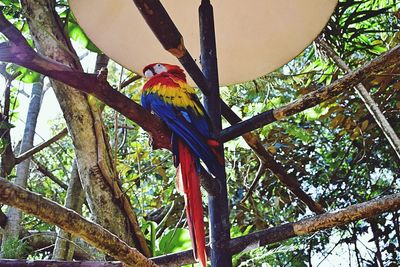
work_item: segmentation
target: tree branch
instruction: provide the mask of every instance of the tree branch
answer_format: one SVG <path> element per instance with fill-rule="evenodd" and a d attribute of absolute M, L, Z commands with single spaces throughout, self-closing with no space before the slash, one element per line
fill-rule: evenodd
<path fill-rule="evenodd" d="M 73 69 L 67 66 L 45 57 L 37 53 L 31 48 L 18 30 L 0 13 L 0 30 L 11 42 L 0 44 L 0 61 L 11 62 L 25 67 L 43 74 L 89 94 L 93 95 L 100 100 L 136 123 L 149 133 L 153 138 L 155 147 L 160 148 L 170 148 L 170 131 L 161 121 L 161 120 L 147 111 L 141 106 L 116 90 L 108 83 L 105 76 L 101 74 L 100 75 L 84 73 Z"/>
<path fill-rule="evenodd" d="M 331 98 L 340 94 L 345 90 L 355 86 L 369 77 L 380 74 L 384 71 L 394 66 L 400 66 L 398 59 L 400 56 L 400 45 L 397 45 L 396 47 L 374 59 L 355 71 L 349 73 L 342 78 L 337 80 L 329 85 L 307 94 L 300 98 L 288 104 L 276 109 L 266 111 L 247 120 L 227 128 L 222 131 L 219 139 L 221 142 L 225 142 L 241 135 L 247 132 L 254 130 L 277 120 L 281 120 L 287 117 L 298 113 L 321 103 Z"/>
<path fill-rule="evenodd" d="M 32 161 L 36 164 L 38 171 L 42 173 L 42 174 L 46 176 L 65 190 L 69 189 L 68 188 L 68 186 L 62 181 L 57 177 L 42 164 L 35 159 L 33 157 Z"/>
<path fill-rule="evenodd" d="M 15 158 L 15 164 L 18 164 L 23 161 L 34 155 L 36 153 L 47 147 L 56 142 L 62 138 L 68 133 L 67 128 L 64 128 L 63 130 L 59 132 L 59 133 L 48 140 L 43 142 L 36 146 L 26 151 Z"/>
<path fill-rule="evenodd" d="M 362 219 L 373 217 L 386 212 L 396 211 L 400 209 L 400 193 L 389 195 L 377 199 L 350 206 L 344 209 L 315 216 L 301 220 L 296 222 L 283 224 L 279 226 L 259 231 L 240 237 L 232 239 L 229 244 L 231 253 L 235 254 L 248 251 L 254 249 L 270 244 L 283 241 L 290 238 L 310 234 L 322 230 L 339 226 Z M 161 266 L 177 266 L 194 263 L 193 254 L 191 250 L 181 252 L 152 258 L 153 261 Z"/>
<path fill-rule="evenodd" d="M 0 259 L 0 266 L 7 267 L 13 267 L 17 266 L 22 267 L 46 267 L 50 266 L 55 267 L 82 267 L 86 266 L 95 267 L 123 267 L 124 265 L 119 262 L 113 262 L 107 261 L 103 262 L 95 261 L 67 261 L 45 260 L 37 260 L 33 261 L 29 260 L 14 260 Z"/>
<path fill-rule="evenodd" d="M 129 266 L 158 266 L 142 255 L 137 249 L 130 247 L 116 236 L 107 230 L 96 224 L 87 220 L 77 213 L 64 207 L 37 194 L 29 191 L 17 186 L 3 178 L 0 178 L 0 202 L 20 209 L 27 213 L 35 216 L 46 222 L 56 225 L 68 232 L 72 234 L 80 237 L 89 244 Z"/>

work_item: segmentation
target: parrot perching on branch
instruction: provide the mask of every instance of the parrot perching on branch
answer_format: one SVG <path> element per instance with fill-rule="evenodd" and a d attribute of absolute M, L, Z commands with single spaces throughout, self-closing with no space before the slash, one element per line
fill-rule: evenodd
<path fill-rule="evenodd" d="M 210 172 L 215 176 L 219 176 L 223 167 L 223 160 L 218 151 L 219 143 L 211 137 L 211 130 L 210 121 L 193 88 L 187 84 L 185 75 L 183 71 L 180 67 L 174 65 L 159 63 L 154 63 L 145 67 L 143 71 L 145 77 L 149 79 L 145 84 L 142 91 L 141 102 L 144 108 L 153 112 L 165 122 L 172 132 L 172 150 L 174 157 L 174 163 L 177 168 L 177 176 L 176 185 L 178 190 L 184 195 L 186 206 L 186 214 L 195 258 L 199 260 L 202 266 L 206 266 L 207 257 L 206 255 L 202 199 L 201 195 L 199 174 L 200 168 L 200 159 L 204 162 Z"/>

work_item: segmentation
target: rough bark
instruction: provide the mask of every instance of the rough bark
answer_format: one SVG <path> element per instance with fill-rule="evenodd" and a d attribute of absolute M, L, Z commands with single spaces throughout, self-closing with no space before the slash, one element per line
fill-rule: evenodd
<path fill-rule="evenodd" d="M 65 261 L 61 261 L 39 260 L 32 261 L 28 260 L 0 260 L 0 265 L 3 267 L 16 267 L 14 266 L 23 267 L 50 267 L 48 266 L 55 267 L 122 267 L 126 266 L 119 262 L 113 262 L 109 261 L 105 262 L 85 261 L 82 262 L 78 261 L 71 262 Z"/>
<path fill-rule="evenodd" d="M 296 222 L 283 224 L 279 226 L 270 228 L 252 233 L 245 236 L 232 239 L 229 244 L 231 253 L 234 254 L 251 250 L 270 244 L 283 241 L 290 238 L 310 234 L 322 230 L 347 224 L 354 221 L 375 216 L 386 212 L 395 211 L 400 209 L 400 193 L 398 193 L 358 204 L 352 205 L 343 209 L 318 215 L 300 220 Z M 181 252 L 153 258 L 152 259 L 155 263 L 161 266 L 179 266 L 194 263 L 193 254 L 191 250 Z"/>
<path fill-rule="evenodd" d="M 23 136 L 20 148 L 20 154 L 26 151 L 31 148 L 33 144 L 37 121 L 40 109 L 43 89 L 43 75 L 38 82 L 33 85 L 26 117 L 26 122 Z M 4 232 L 2 240 L 3 245 L 11 237 L 18 237 L 22 229 L 21 224 L 22 215 L 21 211 L 15 208 L 10 207 L 7 213 L 7 223 Z M 26 187 L 29 176 L 30 158 L 28 158 L 17 165 L 16 172 L 15 184 L 16 184 L 24 188 Z"/>
<path fill-rule="evenodd" d="M 123 262 L 128 266 L 158 266 L 148 259 L 136 249 L 130 246 L 115 235 L 97 224 L 87 220 L 74 211 L 67 209 L 60 205 L 50 200 L 44 198 L 38 194 L 34 193 L 17 186 L 3 178 L 0 178 L 0 202 L 18 208 L 27 213 L 35 216 L 46 222 L 56 225 L 76 236 L 80 237 L 86 242 L 114 258 Z"/>
<path fill-rule="evenodd" d="M 97 139 L 95 131 L 95 125 L 94 116 L 99 115 L 92 111 L 88 103 L 86 95 L 58 81 L 52 80 L 52 85 L 66 121 L 69 132 L 72 138 L 78 163 L 78 169 L 81 180 L 94 220 L 118 236 L 129 244 L 134 244 L 134 239 L 145 239 L 140 233 L 133 233 L 130 227 L 126 227 L 129 223 L 118 203 L 114 200 L 113 195 L 98 164 L 99 158 L 98 146 L 101 145 L 105 147 L 104 139 Z M 63 27 L 54 9 L 54 2 L 49 0 L 23 0 L 22 4 L 25 14 L 30 14 L 27 18 L 33 40 L 37 49 L 41 54 L 67 66 L 73 70 L 82 71 L 82 68 L 74 50 L 64 32 Z M 135 243 L 141 251 L 146 252 L 147 247 L 140 247 L 140 242 Z M 108 162 L 112 159 L 106 159 Z"/>
<path fill-rule="evenodd" d="M 84 194 L 80 180 L 76 160 L 75 160 L 72 167 L 67 193 L 65 201 L 65 207 L 75 211 L 80 215 L 82 211 L 82 206 L 84 202 Z M 52 258 L 54 260 L 64 260 L 71 261 L 73 258 L 75 247 L 74 243 L 77 237 L 74 237 L 69 233 L 61 229 L 57 229 L 57 237 L 54 248 Z"/>

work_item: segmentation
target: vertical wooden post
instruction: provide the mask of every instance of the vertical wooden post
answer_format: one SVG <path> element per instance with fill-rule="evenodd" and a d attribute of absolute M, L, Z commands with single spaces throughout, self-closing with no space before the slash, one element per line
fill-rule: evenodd
<path fill-rule="evenodd" d="M 213 8 L 209 0 L 202 0 L 199 10 L 200 36 L 201 54 L 201 60 L 202 70 L 207 80 L 210 91 L 208 95 L 204 97 L 205 108 L 211 120 L 214 135 L 218 135 L 222 129 L 221 114 L 221 104 L 219 92 L 218 70 L 217 65 L 216 48 L 214 22 L 213 13 Z M 232 266 L 232 257 L 229 251 L 230 230 L 226 178 L 226 174 L 224 170 L 221 177 L 215 177 L 220 181 L 221 191 L 215 196 L 208 195 L 208 202 L 211 249 L 211 267 L 228 267 Z M 223 148 L 221 150 L 223 155 Z"/>

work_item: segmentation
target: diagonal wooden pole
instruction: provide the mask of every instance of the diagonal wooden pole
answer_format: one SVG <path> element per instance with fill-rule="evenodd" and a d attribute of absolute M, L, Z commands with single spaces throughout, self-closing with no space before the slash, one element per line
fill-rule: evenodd
<path fill-rule="evenodd" d="M 202 70 L 207 82 L 209 93 L 204 95 L 204 100 L 205 108 L 210 118 L 213 128 L 213 134 L 218 135 L 222 129 L 221 112 L 221 104 L 219 86 L 215 36 L 215 32 L 213 12 L 213 8 L 209 0 L 202 0 L 199 9 L 200 43 L 201 51 L 201 61 Z M 225 168 L 218 178 L 220 186 L 220 194 L 208 196 L 208 206 L 209 216 L 211 267 L 223 266 L 226 267 L 232 266 L 232 257 L 229 251 L 230 232 L 229 213 L 227 191 L 226 175 Z M 220 150 L 223 159 L 224 155 L 222 144 Z"/>

